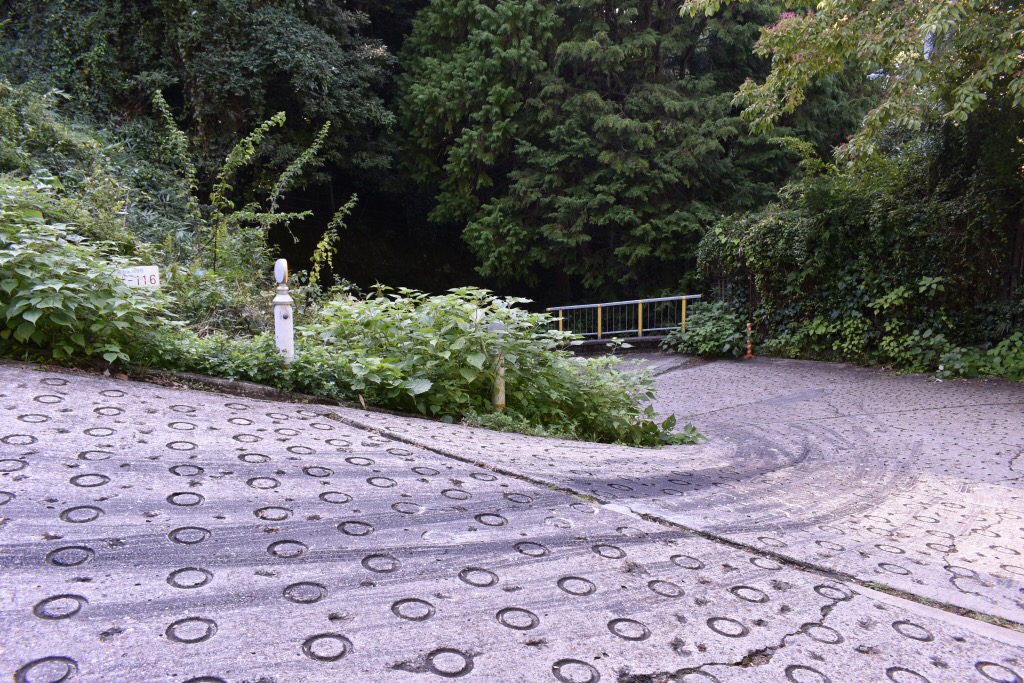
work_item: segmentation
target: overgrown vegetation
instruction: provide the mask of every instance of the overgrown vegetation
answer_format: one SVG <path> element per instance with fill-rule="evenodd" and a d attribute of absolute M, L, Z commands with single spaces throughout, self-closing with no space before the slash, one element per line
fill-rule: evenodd
<path fill-rule="evenodd" d="M 890 364 L 913 371 L 934 371 L 945 346 L 979 346 L 1006 338 L 1022 323 L 1020 294 L 1005 263 L 1012 243 L 1017 199 L 996 184 L 984 159 L 975 159 L 973 173 L 964 179 L 932 158 L 939 139 L 923 149 L 912 141 L 899 147 L 899 153 L 877 154 L 858 164 L 856 173 L 838 165 L 824 168 L 787 187 L 783 201 L 760 212 L 724 220 L 707 233 L 700 251 L 702 269 L 723 295 L 737 297 L 748 305 L 756 322 L 770 333 L 770 349 L 783 354 Z"/>
<path fill-rule="evenodd" d="M 674 330 L 661 342 L 661 349 L 705 357 L 733 357 L 741 355 L 746 340 L 741 331 L 743 325 L 738 314 L 731 310 L 724 301 L 693 305 L 687 316 L 685 328 Z"/>
<path fill-rule="evenodd" d="M 264 203 L 251 202 L 238 209 L 231 199 L 234 181 L 253 159 L 269 131 L 285 122 L 283 114 L 273 117 L 241 140 L 228 155 L 206 202 L 197 195 L 193 164 L 168 108 L 158 95 L 154 102 L 164 118 L 160 152 L 179 170 L 185 191 L 181 198 L 192 230 L 186 241 L 171 233 L 158 245 L 135 239 L 124 244 L 135 258 L 173 259 L 164 272 L 169 286 L 156 290 L 131 289 L 114 272 L 133 263 L 118 252 L 116 241 L 128 232 L 126 224 L 108 226 L 94 217 L 105 215 L 91 184 L 75 179 L 89 168 L 124 195 L 116 210 L 123 216 L 139 190 L 114 175 L 113 166 L 86 131 L 74 136 L 52 110 L 52 100 L 5 85 L 0 86 L 0 120 L 7 123 L 1 147 L 7 163 L 0 178 L 0 288 L 5 326 L 0 332 L 1 355 L 64 362 L 96 362 L 127 367 L 151 365 L 256 381 L 326 397 L 367 403 L 454 421 L 556 436 L 644 445 L 693 442 L 699 437 L 691 427 L 673 435 L 674 419 L 655 423 L 651 378 L 644 373 L 619 371 L 613 359 L 579 360 L 561 348 L 571 337 L 550 330 L 549 317 L 517 308 L 524 300 L 498 298 L 483 290 L 464 288 L 439 297 L 407 290 L 356 299 L 340 287 L 325 292 L 314 275 L 299 274 L 300 317 L 298 358 L 286 367 L 266 329 L 269 281 L 251 274 L 271 271 L 266 235 L 270 226 L 303 217 L 305 212 L 276 212 L 284 191 L 315 158 L 328 126 L 306 152 L 285 167 Z M 36 148 L 51 155 L 66 137 L 80 153 L 63 163 L 69 185 L 42 167 Z M 337 212 L 315 260 L 316 271 L 329 266 L 338 232 L 355 202 L 355 197 Z M 509 391 L 505 413 L 496 413 L 490 403 L 496 353 L 502 355 Z M 56 223 L 60 215 L 71 216 L 76 223 Z M 77 221 L 93 229 L 78 230 Z"/>
<path fill-rule="evenodd" d="M 0 311 L 4 312 L 0 333 L 0 353 L 7 355 L 39 354 L 56 360 L 99 359 L 108 362 L 124 361 L 139 349 L 141 336 L 148 330 L 167 325 L 167 299 L 162 293 L 147 295 L 129 288 L 112 274 L 117 268 L 129 265 L 129 258 L 155 259 L 158 249 L 136 238 L 131 221 L 137 214 L 128 208 L 142 192 L 135 192 L 118 162 L 107 153 L 111 145 L 94 131 L 71 125 L 54 110 L 60 93 L 38 94 L 0 79 Z"/>
<path fill-rule="evenodd" d="M 91 241 L 73 232 L 68 225 L 47 222 L 46 213 L 53 202 L 50 188 L 0 175 L 0 300 L 5 322 L 0 332 L 0 355 L 15 355 L 21 352 L 44 351 L 55 360 L 101 357 L 108 363 L 129 361 L 129 354 L 141 348 L 140 340 L 155 329 L 173 330 L 164 314 L 166 301 L 160 293 L 148 294 L 130 288 L 112 274 L 115 269 L 129 266 L 128 258 L 117 256 L 113 243 Z"/>
<path fill-rule="evenodd" d="M 698 436 L 692 428 L 673 435 L 674 417 L 657 424 L 649 402 L 653 397 L 652 381 L 648 373 L 619 370 L 615 358 L 577 358 L 561 348 L 572 336 L 550 330 L 549 317 L 516 308 L 522 300 L 497 298 L 483 290 L 464 288 L 438 297 L 408 290 L 395 292 L 379 291 L 365 300 L 341 294 L 325 301 L 312 315 L 312 321 L 299 325 L 296 361 L 287 367 L 280 363 L 271 334 L 242 340 L 217 333 L 206 337 L 178 335 L 153 341 L 160 366 L 250 380 L 321 396 L 423 414 L 449 422 L 461 420 L 477 425 L 566 438 L 648 445 L 695 442 Z M 508 392 L 506 412 L 496 413 L 490 402 L 498 353 L 502 355 Z M 492 328 L 501 324 L 501 334 Z"/>
<path fill-rule="evenodd" d="M 804 154 L 804 174 L 785 185 L 776 201 L 759 210 L 723 217 L 706 232 L 698 251 L 700 271 L 717 296 L 742 308 L 768 340 L 765 349 L 782 355 L 885 364 L 904 371 L 936 373 L 939 377 L 997 375 L 1019 378 L 1024 311 L 1024 83 L 1018 63 L 1024 48 L 1024 15 L 1012 4 L 924 2 L 911 3 L 844 0 L 825 4 L 816 13 L 790 12 L 764 31 L 756 49 L 773 60 L 773 71 L 763 84 L 746 82 L 736 100 L 755 129 L 766 130 L 801 103 L 814 81 L 845 68 L 877 83 L 883 96 L 878 107 L 869 112 L 859 133 L 830 160 L 819 158 L 806 142 L 790 138 L 783 142 Z M 714 0 L 692 0 L 684 9 L 691 13 L 714 13 L 724 4 Z"/>
<path fill-rule="evenodd" d="M 42 2 L 14 0 L 3 5 L 5 23 L 0 34 L 0 68 L 14 79 L 38 83 L 42 89 L 58 88 L 72 95 L 72 107 L 82 113 L 134 120 L 148 112 L 153 91 L 164 91 L 185 122 L 200 181 L 208 189 L 241 131 L 252 130 L 282 110 L 288 113 L 288 123 L 260 150 L 264 163 L 252 169 L 257 180 L 268 186 L 273 180 L 272 170 L 287 163 L 307 148 L 325 121 L 333 121 L 335 130 L 323 152 L 337 165 L 364 171 L 386 165 L 388 153 L 378 135 L 394 120 L 380 97 L 392 58 L 381 41 L 366 36 L 368 17 L 363 13 L 329 0 L 288 0 L 280 3 L 245 0 L 158 0 L 144 4 L 123 0 L 57 0 Z"/>

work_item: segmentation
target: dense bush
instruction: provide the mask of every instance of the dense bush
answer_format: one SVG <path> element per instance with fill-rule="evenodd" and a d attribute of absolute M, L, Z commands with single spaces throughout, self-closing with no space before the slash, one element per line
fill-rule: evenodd
<path fill-rule="evenodd" d="M 661 348 L 668 351 L 707 357 L 738 356 L 742 353 L 745 338 L 743 332 L 744 325 L 737 314 L 731 310 L 725 302 L 718 301 L 711 303 L 701 303 L 693 306 L 687 316 L 685 328 L 672 331 L 661 343 Z"/>
<path fill-rule="evenodd" d="M 456 421 L 562 437 L 643 445 L 694 441 L 699 437 L 689 425 L 681 434 L 673 435 L 674 417 L 660 424 L 654 422 L 652 380 L 645 372 L 621 371 L 613 358 L 579 359 L 560 348 L 570 336 L 550 329 L 549 318 L 514 307 L 522 300 L 497 298 L 482 290 L 467 288 L 436 297 L 405 289 L 391 294 L 383 291 L 363 301 L 344 295 L 328 302 L 311 323 L 299 326 L 297 356 L 291 367 L 282 366 L 270 335 L 244 340 L 214 335 L 202 339 L 187 335 L 154 346 L 157 361 L 169 367 L 258 381 L 331 398 L 350 400 Z M 495 371 L 494 358 L 500 353 L 504 360 L 508 404 L 504 414 L 496 414 L 490 402 Z M 500 334 L 491 327 L 497 324 L 505 327 Z"/>
<path fill-rule="evenodd" d="M 1019 381 L 1024 379 L 1024 334 L 1018 332 L 1011 335 L 988 350 L 983 350 L 976 348 L 966 348 L 944 345 L 942 352 L 938 359 L 937 371 L 936 375 L 941 378 L 958 377 L 1000 376 Z"/>
<path fill-rule="evenodd" d="M 13 86 L 0 76 L 0 173 L 48 186 L 54 191 L 46 198 L 47 214 L 54 222 L 74 224 L 79 235 L 114 244 L 121 254 L 134 254 L 141 248 L 132 230 L 132 200 L 137 194 L 125 179 L 125 175 L 110 155 L 120 149 L 89 126 L 72 124 L 58 113 L 57 106 L 61 93 L 38 94 L 26 87 Z"/>
<path fill-rule="evenodd" d="M 1014 356 L 1012 346 L 998 345 L 1024 329 L 1024 293 L 1020 260 L 1024 242 L 1020 195 L 1024 145 L 989 155 L 976 145 L 975 131 L 935 129 L 916 134 L 890 129 L 875 154 L 848 166 L 809 163 L 809 175 L 787 186 L 778 202 L 758 212 L 724 218 L 708 231 L 699 250 L 701 271 L 720 295 L 747 309 L 767 341 L 763 350 L 782 355 L 889 365 L 899 370 L 946 374 L 1002 374 L 1014 364 L 981 360 Z M 989 357 L 988 350 L 997 346 L 1005 350 Z"/>
<path fill-rule="evenodd" d="M 4 318 L 0 330 L 0 355 L 52 358 L 62 361 L 101 357 L 108 362 L 127 361 L 140 336 L 168 323 L 163 317 L 166 301 L 158 292 L 130 288 L 112 274 L 115 269 L 130 265 L 127 260 L 116 255 L 113 244 L 86 240 L 65 224 L 49 223 L 45 214 L 53 202 L 48 191 L 34 188 L 31 183 L 0 175 L 0 309 Z"/>
<path fill-rule="evenodd" d="M 70 121 L 58 107 L 64 96 L 58 92 L 40 94 L 25 86 L 14 86 L 0 78 L 0 170 L 12 192 L 18 180 L 37 191 L 32 196 L 33 210 L 45 214 L 45 223 L 64 234 L 82 237 L 84 248 L 105 263 L 115 254 L 134 258 L 133 264 L 162 265 L 163 303 L 170 313 L 201 332 L 216 330 L 253 334 L 267 328 L 266 300 L 263 295 L 269 284 L 269 251 L 264 238 L 269 222 L 287 220 L 297 214 L 265 212 L 250 204 L 236 209 L 228 197 L 234 177 L 250 163 L 265 127 L 246 137 L 221 169 L 220 185 L 206 202 L 199 200 L 193 166 L 182 137 L 158 95 L 154 105 L 168 116 L 161 128 L 137 125 L 122 129 L 119 137 L 86 123 Z M 288 187 L 287 179 L 273 187 L 277 197 Z M 292 177 L 302 169 L 300 164 L 289 167 Z M 41 261 L 37 264 L 40 274 L 51 267 Z M 263 278 L 253 277 L 254 271 L 268 274 Z M 312 155 L 304 155 L 302 161 L 308 163 Z M 18 239 L 30 239 L 26 232 Z"/>
<path fill-rule="evenodd" d="M 744 305 L 770 340 L 766 349 L 787 355 L 885 364 L 901 370 L 937 372 L 946 376 L 994 373 L 1014 376 L 1017 335 L 1024 332 L 1024 72 L 1020 69 L 1022 13 L 1016 4 L 930 0 L 880 3 L 869 0 L 841 0 L 819 4 L 816 11 L 784 12 L 778 22 L 763 28 L 754 53 L 771 60 L 771 71 L 763 82 L 747 79 L 734 99 L 755 132 L 785 123 L 812 95 L 811 87 L 845 70 L 862 83 L 872 83 L 877 100 L 864 116 L 860 130 L 823 162 L 808 153 L 810 138 L 784 140 L 791 149 L 805 149 L 805 177 L 784 187 L 776 203 L 756 212 L 722 217 L 706 234 L 699 249 L 701 269 L 721 295 Z M 681 11 L 690 17 L 709 16 L 738 3 L 728 0 L 690 0 Z"/>

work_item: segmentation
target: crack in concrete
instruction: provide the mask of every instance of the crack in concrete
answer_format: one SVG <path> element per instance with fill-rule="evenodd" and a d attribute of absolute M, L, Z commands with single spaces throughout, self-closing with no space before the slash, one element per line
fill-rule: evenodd
<path fill-rule="evenodd" d="M 695 667 L 684 667 L 673 672 L 667 671 L 637 674 L 620 673 L 616 683 L 668 683 L 682 681 L 684 676 L 699 675 L 706 677 L 709 683 L 715 683 L 720 680 L 705 669 L 716 667 L 734 667 L 747 668 L 767 665 L 776 654 L 787 647 L 787 640 L 803 634 L 813 627 L 824 627 L 829 616 L 837 605 L 854 599 L 855 595 L 851 593 L 848 597 L 833 599 L 831 603 L 824 605 L 820 608 L 821 619 L 802 624 L 799 629 L 785 634 L 778 639 L 777 643 L 749 651 L 740 660 L 725 662 L 708 662 Z"/>
<path fill-rule="evenodd" d="M 716 362 L 712 360 L 698 358 L 691 358 L 672 366 L 666 369 L 651 373 L 652 377 L 659 377 L 677 370 L 689 370 L 704 366 Z"/>
<path fill-rule="evenodd" d="M 1011 457 L 1008 463 L 1008 469 L 1012 472 L 1021 472 L 1021 476 L 1008 478 L 1001 481 L 1007 481 L 1011 482 L 1020 481 L 1024 481 L 1024 446 L 1017 453 L 1017 454 Z M 1020 460 L 1020 469 L 1017 469 L 1016 465 Z"/>

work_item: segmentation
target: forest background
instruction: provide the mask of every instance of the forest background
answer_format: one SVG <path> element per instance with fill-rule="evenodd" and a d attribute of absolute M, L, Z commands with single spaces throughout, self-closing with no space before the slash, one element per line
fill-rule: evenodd
<path fill-rule="evenodd" d="M 123 0 L 0 1 L 0 119 L 6 212 L 14 223 L 61 220 L 115 255 L 165 267 L 174 317 L 187 323 L 201 345 L 213 333 L 255 335 L 266 329 L 263 273 L 270 255 L 288 256 L 312 305 L 324 290 L 369 291 L 376 283 L 438 292 L 471 284 L 534 300 L 533 307 L 697 292 L 720 303 L 695 317 L 692 338 L 672 340 L 678 349 L 731 354 L 736 325 L 754 321 L 761 349 L 783 355 L 883 364 L 941 375 L 1024 375 L 1024 13 L 1019 3 L 837 0 L 815 3 L 633 0 L 156 0 L 142 4 Z M 7 335 L 29 340 L 37 322 L 10 304 Z M 83 347 L 76 337 L 64 347 L 69 355 Z"/>

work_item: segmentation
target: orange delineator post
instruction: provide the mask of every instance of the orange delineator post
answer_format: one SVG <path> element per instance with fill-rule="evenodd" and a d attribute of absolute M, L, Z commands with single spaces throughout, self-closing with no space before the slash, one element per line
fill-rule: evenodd
<path fill-rule="evenodd" d="M 602 307 L 599 303 L 597 306 L 597 337 L 598 339 L 602 338 Z"/>
<path fill-rule="evenodd" d="M 563 311 L 559 309 L 559 318 L 558 323 L 560 332 L 563 331 Z"/>
<path fill-rule="evenodd" d="M 686 328 L 686 315 L 687 301 L 685 297 L 681 298 L 682 307 L 681 324 L 681 328 L 684 332 Z"/>
<path fill-rule="evenodd" d="M 747 328 L 747 352 L 744 356 L 745 359 L 751 359 L 755 357 L 752 351 L 752 324 L 748 322 L 746 326 Z"/>
<path fill-rule="evenodd" d="M 644 302 L 641 299 L 638 304 L 638 337 L 642 337 L 643 329 L 643 311 L 642 307 Z"/>

